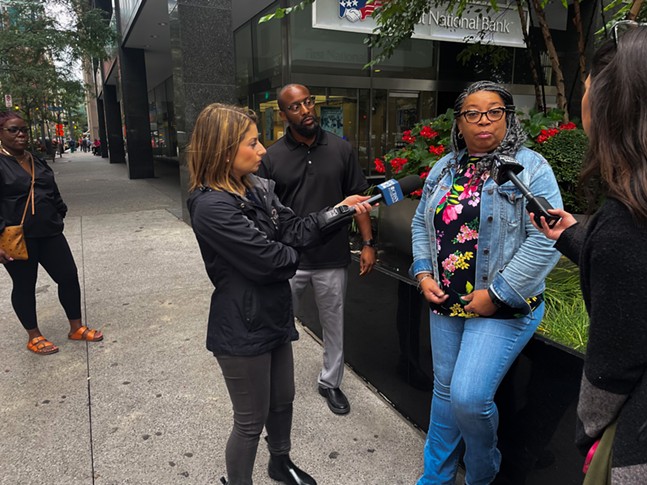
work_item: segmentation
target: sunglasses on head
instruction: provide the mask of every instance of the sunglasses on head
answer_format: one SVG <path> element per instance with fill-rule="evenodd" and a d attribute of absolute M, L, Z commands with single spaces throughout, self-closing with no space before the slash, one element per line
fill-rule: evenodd
<path fill-rule="evenodd" d="M 634 20 L 622 20 L 617 22 L 610 28 L 610 33 L 617 47 L 619 40 L 625 33 L 634 28 L 642 26 L 643 27 L 647 27 L 647 23 L 632 21 Z"/>

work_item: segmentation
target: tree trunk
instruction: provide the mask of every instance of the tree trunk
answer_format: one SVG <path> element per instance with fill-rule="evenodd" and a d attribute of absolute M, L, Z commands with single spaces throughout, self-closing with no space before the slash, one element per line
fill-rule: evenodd
<path fill-rule="evenodd" d="M 560 63 L 544 13 L 539 0 L 532 0 L 534 6 L 551 63 L 551 65 L 556 77 L 557 101 L 558 108 L 564 111 L 563 122 L 566 123 L 569 121 L 568 108 L 565 93 L 565 83 L 563 74 Z"/>
<path fill-rule="evenodd" d="M 526 28 L 527 24 L 527 18 L 525 14 L 521 0 L 516 0 L 517 7 L 521 23 L 522 32 L 524 41 L 529 51 L 529 61 L 531 73 L 533 79 L 536 104 L 537 109 L 544 111 L 545 107 L 541 89 L 540 86 L 541 83 L 539 77 L 534 55 L 534 46 L 532 45 Z"/>
<path fill-rule="evenodd" d="M 583 32 L 580 4 L 579 0 L 574 0 L 574 10 L 575 14 L 573 20 L 578 36 L 579 69 L 581 85 L 581 92 L 584 93 L 585 89 L 585 83 L 587 75 L 586 70 L 585 44 Z"/>
<path fill-rule="evenodd" d="M 642 6 L 643 0 L 634 0 L 633 4 L 631 8 L 626 17 L 627 20 L 631 20 L 635 21 L 640 11 Z"/>

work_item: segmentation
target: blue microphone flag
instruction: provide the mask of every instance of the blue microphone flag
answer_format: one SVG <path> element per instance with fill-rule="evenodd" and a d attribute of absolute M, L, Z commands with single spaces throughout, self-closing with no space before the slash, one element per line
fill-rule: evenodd
<path fill-rule="evenodd" d="M 388 206 L 403 200 L 404 196 L 399 182 L 393 179 L 390 179 L 377 186 L 377 188 L 382 195 L 382 201 Z"/>

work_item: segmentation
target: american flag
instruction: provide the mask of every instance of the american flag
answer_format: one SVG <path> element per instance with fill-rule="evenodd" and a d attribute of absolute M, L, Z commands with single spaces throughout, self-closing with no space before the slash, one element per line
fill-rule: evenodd
<path fill-rule="evenodd" d="M 339 0 L 340 10 L 339 14 L 341 18 L 346 17 L 346 10 L 358 10 L 361 14 L 361 20 L 363 20 L 367 17 L 371 16 L 376 8 L 381 6 L 384 3 L 380 0 L 376 0 L 371 3 L 367 3 L 367 0 Z"/>
<path fill-rule="evenodd" d="M 366 1 L 364 7 L 359 9 L 361 10 L 362 15 L 362 20 L 363 20 L 368 16 L 372 16 L 374 10 L 382 5 L 382 3 L 380 0 L 376 0 L 370 4 L 366 4 Z"/>

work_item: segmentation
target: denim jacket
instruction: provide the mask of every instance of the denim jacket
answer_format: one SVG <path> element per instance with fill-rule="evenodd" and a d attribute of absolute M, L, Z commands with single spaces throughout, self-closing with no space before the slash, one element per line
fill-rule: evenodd
<path fill-rule="evenodd" d="M 475 290 L 490 288 L 499 299 L 511 307 L 521 309 L 526 313 L 531 310 L 525 299 L 541 294 L 545 288 L 545 279 L 560 257 L 552 242 L 531 225 L 523 194 L 509 181 L 499 186 L 489 177 L 483 185 L 481 197 L 478 247 L 476 257 Z M 427 177 L 420 202 L 412 221 L 412 238 L 413 260 L 410 271 L 413 277 L 420 273 L 430 272 L 438 282 L 439 276 L 436 234 L 434 226 L 435 210 L 443 196 L 447 193 L 456 171 L 453 166 L 441 177 L 442 169 L 454 160 L 454 154 L 450 153 L 435 164 Z M 523 146 L 516 154 L 515 158 L 524 168 L 517 177 L 528 187 L 533 195 L 545 197 L 554 208 L 562 208 L 563 204 L 558 186 L 551 167 L 541 155 Z M 465 153 L 463 149 L 456 160 L 460 160 Z"/>

